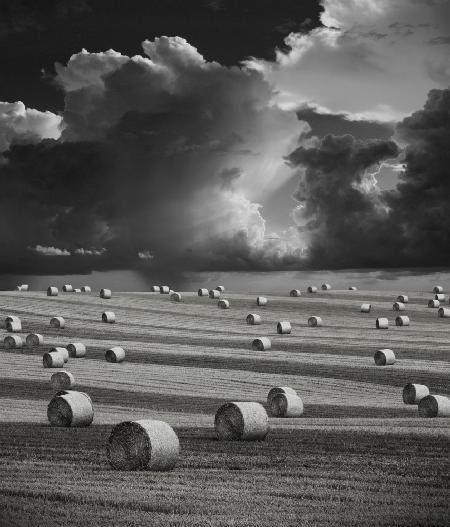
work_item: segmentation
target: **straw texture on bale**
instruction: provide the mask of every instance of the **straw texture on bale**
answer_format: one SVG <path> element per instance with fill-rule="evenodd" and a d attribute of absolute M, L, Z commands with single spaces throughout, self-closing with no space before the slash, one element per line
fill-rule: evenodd
<path fill-rule="evenodd" d="M 417 405 L 420 401 L 420 400 L 429 395 L 429 390 L 427 386 L 419 384 L 414 384 L 408 383 L 403 389 L 402 396 L 405 404 L 413 405 Z"/>
<path fill-rule="evenodd" d="M 91 291 L 91 287 L 89 286 L 82 286 L 81 289 L 82 292 L 85 293 L 90 293 Z"/>
<path fill-rule="evenodd" d="M 277 333 L 282 334 L 290 334 L 292 329 L 289 321 L 279 321 L 277 324 Z"/>
<path fill-rule="evenodd" d="M 437 294 L 442 293 L 443 293 L 443 287 L 438 285 L 433 287 L 433 293 Z"/>
<path fill-rule="evenodd" d="M 32 347 L 42 345 L 44 341 L 43 335 L 35 333 L 34 333 L 27 335 L 26 340 L 26 342 L 27 346 Z"/>
<path fill-rule="evenodd" d="M 289 387 L 274 387 L 269 390 L 267 397 L 267 402 L 268 406 L 270 406 L 272 398 L 278 394 L 288 394 L 297 395 L 297 393 L 293 388 Z"/>
<path fill-rule="evenodd" d="M 122 422 L 114 427 L 109 438 L 107 449 L 107 457 L 112 467 L 117 470 L 141 470 L 146 469 L 154 471 L 165 471 L 172 470 L 176 464 L 179 456 L 180 447 L 178 437 L 170 425 L 161 420 L 145 420 Z"/>
<path fill-rule="evenodd" d="M 219 440 L 263 440 L 266 436 L 269 430 L 269 422 L 267 412 L 261 404 L 256 402 L 230 402 L 221 406 L 217 411 L 215 417 L 215 430 Z"/>
<path fill-rule="evenodd" d="M 310 286 L 307 288 L 307 292 L 310 293 L 316 293 L 317 291 L 318 290 L 316 286 Z"/>
<path fill-rule="evenodd" d="M 290 291 L 290 296 L 293 297 L 297 297 L 301 296 L 301 291 L 297 289 L 294 289 Z"/>
<path fill-rule="evenodd" d="M 270 406 L 270 413 L 275 417 L 300 417 L 303 413 L 304 408 L 302 399 L 296 394 L 286 393 L 279 393 L 274 395 L 271 399 Z"/>
<path fill-rule="evenodd" d="M 61 347 L 54 347 L 50 349 L 50 352 L 55 352 L 59 353 L 63 356 L 64 360 L 64 363 L 67 363 L 69 359 L 69 351 L 67 348 Z"/>
<path fill-rule="evenodd" d="M 116 346 L 107 350 L 105 354 L 105 358 L 108 362 L 117 363 L 122 362 L 125 358 L 125 351 L 122 347 Z"/>
<path fill-rule="evenodd" d="M 450 400 L 448 397 L 440 395 L 428 395 L 420 400 L 418 407 L 419 417 L 426 417 L 430 418 L 435 417 L 450 417 Z"/>
<path fill-rule="evenodd" d="M 106 299 L 110 299 L 112 296 L 112 291 L 109 289 L 105 289 L 105 288 L 100 290 L 100 298 Z"/>
<path fill-rule="evenodd" d="M 182 299 L 182 298 L 181 294 L 177 292 L 173 292 L 170 296 L 171 300 L 176 302 L 180 302 Z"/>
<path fill-rule="evenodd" d="M 350 286 L 348 289 L 352 291 L 358 290 L 356 289 L 358 288 L 354 286 Z"/>
<path fill-rule="evenodd" d="M 116 321 L 115 313 L 111 311 L 107 311 L 102 313 L 102 321 L 105 323 L 115 323 Z"/>
<path fill-rule="evenodd" d="M 43 358 L 43 364 L 44 368 L 46 368 L 63 367 L 65 362 L 63 354 L 59 352 L 55 351 L 50 351 L 52 352 L 48 352 L 44 353 Z"/>
<path fill-rule="evenodd" d="M 91 398 L 82 392 L 72 391 L 66 391 L 53 397 L 50 402 L 47 409 L 47 416 L 49 421 L 52 426 L 65 427 L 83 427 L 90 426 L 93 421 L 94 413 Z"/>
<path fill-rule="evenodd" d="M 381 350 L 377 350 L 374 355 L 374 360 L 376 365 L 379 366 L 391 365 L 395 363 L 395 355 L 392 349 L 382 349 Z"/>
<path fill-rule="evenodd" d="M 438 311 L 438 317 L 443 318 L 449 318 L 450 316 L 450 309 L 448 308 L 446 308 L 440 307 Z"/>
<path fill-rule="evenodd" d="M 271 341 L 269 337 L 259 337 L 261 338 L 257 338 L 252 341 L 252 349 L 257 351 L 261 351 L 270 349 L 271 347 Z"/>
<path fill-rule="evenodd" d="M 213 299 L 217 299 L 220 298 L 221 292 L 217 290 L 210 290 L 209 293 L 209 298 Z"/>
<path fill-rule="evenodd" d="M 395 320 L 396 326 L 409 326 L 410 324 L 410 320 L 408 316 L 397 316 Z"/>
<path fill-rule="evenodd" d="M 151 287 L 151 292 L 159 293 L 160 291 L 160 286 L 155 285 Z"/>
<path fill-rule="evenodd" d="M 161 293 L 159 294 L 169 294 L 170 292 L 171 291 L 169 286 L 163 285 L 165 286 L 160 286 L 159 292 Z"/>
<path fill-rule="evenodd" d="M 369 313 L 371 310 L 371 304 L 369 303 L 363 303 L 361 306 L 361 312 L 365 313 Z"/>
<path fill-rule="evenodd" d="M 73 292 L 73 288 L 72 285 L 68 284 L 64 284 L 66 285 L 63 285 L 62 290 L 64 292 Z"/>
<path fill-rule="evenodd" d="M 198 288 L 198 296 L 208 296 L 209 294 L 209 293 L 208 289 L 204 288 L 200 288 L 199 290 Z"/>
<path fill-rule="evenodd" d="M 50 326 L 56 328 L 63 329 L 65 326 L 65 319 L 62 317 L 52 317 L 50 321 Z"/>
<path fill-rule="evenodd" d="M 400 295 L 397 297 L 397 301 L 405 304 L 409 302 L 409 297 L 406 295 Z"/>
<path fill-rule="evenodd" d="M 376 319 L 376 328 L 379 329 L 388 329 L 389 323 L 387 318 L 384 317 L 380 317 Z"/>
<path fill-rule="evenodd" d="M 431 308 L 439 308 L 440 306 L 440 302 L 438 300 L 432 299 L 428 301 L 428 307 Z"/>
<path fill-rule="evenodd" d="M 445 294 L 441 293 L 437 294 L 435 294 L 435 300 L 441 301 L 439 302 L 445 301 Z"/>
<path fill-rule="evenodd" d="M 214 289 L 220 292 L 221 293 L 225 291 L 225 287 L 220 285 L 218 287 L 217 285 Z"/>
<path fill-rule="evenodd" d="M 246 320 L 247 324 L 252 325 L 260 325 L 262 322 L 261 316 L 258 314 L 248 314 L 246 318 Z"/>
<path fill-rule="evenodd" d="M 49 286 L 47 289 L 47 296 L 58 296 L 58 288 L 53 286 Z"/>
<path fill-rule="evenodd" d="M 51 375 L 50 383 L 53 389 L 58 390 L 65 390 L 70 388 L 74 386 L 75 380 L 73 374 L 69 372 L 63 371 L 58 371 Z"/>
<path fill-rule="evenodd" d="M 327 283 L 323 283 L 325 284 L 322 284 L 321 288 L 323 291 L 330 290 L 331 290 L 331 285 Z"/>
<path fill-rule="evenodd" d="M 230 308 L 230 304 L 228 300 L 224 299 L 222 299 L 218 301 L 218 307 L 222 308 L 223 309 L 228 309 Z"/>
<path fill-rule="evenodd" d="M 6 328 L 8 332 L 21 332 L 22 330 L 21 320 L 15 320 L 13 321 L 8 321 L 6 324 Z"/>
<path fill-rule="evenodd" d="M 70 359 L 71 358 L 80 358 L 85 356 L 86 354 L 86 348 L 85 344 L 78 342 L 74 343 L 72 343 L 68 344 L 66 348 L 69 354 Z"/>
<path fill-rule="evenodd" d="M 258 306 L 264 306 L 268 304 L 268 300 L 267 298 L 262 296 L 258 296 L 256 300 L 256 302 Z"/>
<path fill-rule="evenodd" d="M 4 348 L 7 349 L 11 349 L 22 348 L 23 346 L 23 342 L 22 338 L 18 335 L 10 335 L 5 337 L 3 342 L 4 344 Z"/>
<path fill-rule="evenodd" d="M 323 325 L 323 322 L 321 317 L 317 316 L 312 316 L 308 318 L 308 326 L 313 327 L 319 327 Z"/>
<path fill-rule="evenodd" d="M 406 308 L 405 304 L 401 302 L 395 302 L 393 305 L 393 310 L 396 311 L 404 311 Z"/>

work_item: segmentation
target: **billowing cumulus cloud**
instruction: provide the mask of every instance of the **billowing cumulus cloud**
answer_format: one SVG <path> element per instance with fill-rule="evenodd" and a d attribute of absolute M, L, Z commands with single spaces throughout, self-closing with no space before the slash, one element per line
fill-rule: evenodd
<path fill-rule="evenodd" d="M 44 255 L 45 256 L 70 256 L 71 254 L 70 252 L 65 249 L 61 249 L 54 247 L 49 247 L 38 245 L 36 245 L 36 247 L 30 250 L 33 250 L 40 254 Z"/>

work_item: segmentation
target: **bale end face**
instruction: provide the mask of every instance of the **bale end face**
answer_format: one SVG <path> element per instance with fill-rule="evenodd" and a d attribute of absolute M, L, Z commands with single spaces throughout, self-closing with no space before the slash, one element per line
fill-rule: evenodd
<path fill-rule="evenodd" d="M 439 308 L 440 306 L 440 302 L 438 300 L 432 299 L 428 301 L 428 307 L 431 308 Z"/>
<path fill-rule="evenodd" d="M 121 347 L 117 346 L 107 350 L 105 354 L 105 359 L 109 362 L 113 363 L 117 363 L 122 362 L 125 358 L 125 350 Z"/>
<path fill-rule="evenodd" d="M 170 296 L 171 300 L 175 302 L 181 302 L 182 298 L 181 294 L 177 292 L 173 292 Z"/>
<path fill-rule="evenodd" d="M 448 397 L 439 395 L 428 395 L 421 399 L 419 403 L 418 408 L 419 416 L 422 417 L 432 418 L 435 417 L 450 417 L 450 400 Z"/>
<path fill-rule="evenodd" d="M 410 405 L 417 405 L 420 401 L 420 400 L 429 395 L 429 390 L 427 386 L 419 384 L 410 384 L 405 385 L 403 389 L 402 396 L 404 403 Z"/>
<path fill-rule="evenodd" d="M 208 296 L 209 292 L 208 293 L 208 289 L 204 288 L 200 288 L 199 290 L 198 288 L 198 296 Z"/>
<path fill-rule="evenodd" d="M 57 391 L 69 389 L 75 385 L 75 380 L 73 374 L 69 372 L 63 371 L 59 371 L 52 374 L 50 382 L 53 389 L 57 390 Z"/>
<path fill-rule="evenodd" d="M 261 316 L 257 314 L 248 314 L 246 318 L 246 320 L 247 324 L 252 325 L 260 325 L 262 322 Z"/>
<path fill-rule="evenodd" d="M 47 409 L 47 416 L 49 421 L 52 426 L 61 427 L 83 427 L 90 426 L 94 417 L 94 413 L 91 400 L 87 395 L 82 392 L 68 391 L 57 395 L 51 399 Z"/>
<path fill-rule="evenodd" d="M 28 334 L 26 338 L 26 342 L 27 346 L 32 347 L 42 345 L 44 341 L 43 335 L 39 334 Z"/>
<path fill-rule="evenodd" d="M 319 327 L 323 325 L 323 321 L 322 321 L 321 317 L 317 316 L 312 316 L 308 318 L 308 326 L 311 327 Z"/>
<path fill-rule="evenodd" d="M 322 283 L 321 289 L 324 291 L 331 290 L 331 285 L 326 283 L 324 283 L 323 285 Z"/>
<path fill-rule="evenodd" d="M 303 403 L 301 398 L 297 394 L 285 393 L 278 393 L 271 398 L 270 407 L 271 414 L 275 417 L 300 417 L 303 413 Z"/>
<path fill-rule="evenodd" d="M 107 312 L 102 313 L 102 322 L 111 324 L 116 322 L 116 318 L 115 313 L 111 311 L 107 311 Z"/>
<path fill-rule="evenodd" d="M 443 318 L 449 318 L 450 316 L 450 309 L 441 307 L 438 310 L 438 317 Z"/>
<path fill-rule="evenodd" d="M 59 352 L 48 352 L 43 354 L 43 367 L 45 368 L 64 367 L 65 362 L 64 357 L 64 355 Z"/>
<path fill-rule="evenodd" d="M 86 346 L 82 343 L 77 342 L 79 343 L 72 343 L 68 344 L 66 348 L 69 354 L 69 357 L 73 358 L 77 358 L 84 357 L 86 354 Z"/>
<path fill-rule="evenodd" d="M 61 329 L 63 329 L 65 326 L 65 319 L 62 317 L 53 317 L 50 321 L 50 326 L 54 328 Z"/>
<path fill-rule="evenodd" d="M 258 306 L 265 306 L 269 303 L 268 302 L 267 298 L 262 296 L 258 296 L 256 300 L 256 302 Z"/>
<path fill-rule="evenodd" d="M 54 287 L 55 286 L 51 286 L 47 288 L 47 296 L 58 296 L 58 288 Z"/>
<path fill-rule="evenodd" d="M 290 334 L 292 330 L 291 325 L 289 321 L 281 321 L 277 323 L 277 333 L 280 334 Z"/>
<path fill-rule="evenodd" d="M 262 351 L 267 350 L 271 348 L 271 340 L 267 337 L 260 337 L 262 338 L 257 338 L 252 341 L 252 349 L 256 351 Z"/>
<path fill-rule="evenodd" d="M 317 287 L 315 286 L 310 286 L 307 288 L 307 292 L 310 293 L 317 293 Z"/>
<path fill-rule="evenodd" d="M 264 440 L 269 430 L 269 423 L 267 413 L 263 406 L 259 403 L 255 402 L 230 402 L 221 406 L 216 413 L 215 418 L 215 430 L 219 440 Z"/>
<path fill-rule="evenodd" d="M 410 324 L 410 320 L 408 316 L 397 316 L 395 320 L 396 326 L 409 326 Z"/>
<path fill-rule="evenodd" d="M 379 329 L 388 329 L 389 323 L 388 324 L 388 319 L 383 317 L 381 317 L 376 319 L 376 328 Z"/>
<path fill-rule="evenodd" d="M 381 350 L 377 350 L 374 355 L 374 360 L 376 365 L 378 366 L 382 366 L 391 365 L 395 363 L 395 355 L 392 349 L 381 349 Z"/>
<path fill-rule="evenodd" d="M 23 348 L 23 341 L 21 337 L 17 335 L 10 335 L 12 336 L 7 336 L 5 337 L 3 342 L 4 344 L 4 348 L 8 350 L 11 349 Z"/>
<path fill-rule="evenodd" d="M 105 299 L 110 299 L 112 296 L 112 291 L 108 289 L 101 289 L 100 294 L 100 298 Z"/>
<path fill-rule="evenodd" d="M 289 387 L 274 387 L 269 390 L 267 397 L 267 405 L 270 407 L 271 402 L 273 397 L 278 394 L 282 393 L 283 394 L 287 393 L 288 394 L 297 395 L 297 393 L 293 388 Z"/>
<path fill-rule="evenodd" d="M 221 294 L 221 292 L 217 290 L 210 290 L 209 293 L 209 298 L 214 299 L 219 299 Z"/>
<path fill-rule="evenodd" d="M 301 296 L 301 294 L 300 290 L 296 289 L 294 289 L 290 291 L 290 297 L 297 297 Z"/>
<path fill-rule="evenodd" d="M 218 307 L 222 309 L 228 309 L 230 308 L 230 304 L 228 300 L 222 299 L 218 301 Z"/>

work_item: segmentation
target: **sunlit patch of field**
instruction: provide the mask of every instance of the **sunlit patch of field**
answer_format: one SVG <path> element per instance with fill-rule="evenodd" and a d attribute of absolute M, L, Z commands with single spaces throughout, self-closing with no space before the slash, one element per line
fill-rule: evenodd
<path fill-rule="evenodd" d="M 44 347 L 0 351 L 0 523 L 6 526 L 191 525 L 257 526 L 264 525 L 449 525 L 450 419 L 420 419 L 416 407 L 402 404 L 402 387 L 408 382 L 427 383 L 432 393 L 450 394 L 450 319 L 438 319 L 436 309 L 426 308 L 432 293 L 412 293 L 405 314 L 411 317 L 411 327 L 395 327 L 392 304 L 399 292 L 329 291 L 295 297 L 268 295 L 270 305 L 257 308 L 254 296 L 233 293 L 224 295 L 231 301 L 231 310 L 219 310 L 216 301 L 185 292 L 181 303 L 173 303 L 167 295 L 144 293 L 115 293 L 111 300 L 102 300 L 95 294 L 62 294 L 47 298 L 43 292 L 0 292 L 0 320 L 10 313 L 21 317 L 24 335 L 30 332 L 44 333 Z M 163 419 L 172 425 L 180 436 L 182 451 L 178 466 L 171 474 L 112 472 L 106 460 L 105 445 L 112 425 L 120 421 L 145 418 Z M 227 400 L 254 400 L 264 404 L 269 388 L 280 384 L 294 387 L 306 405 L 302 419 L 270 419 L 271 432 L 264 442 L 238 443 L 215 441 L 213 426 L 215 410 Z M 42 368 L 42 353 L 50 347 L 80 341 L 89 349 L 85 358 L 70 359 L 65 368 L 75 375 L 78 389 L 90 393 L 95 409 L 94 425 L 83 429 L 57 429 L 47 426 L 46 409 L 53 392 L 48 380 L 54 370 Z M 394 350 L 398 361 L 393 366 L 375 367 L 372 354 L 386 346 Z M 128 354 L 125 363 L 113 364 L 104 361 L 105 351 L 113 345 L 123 346 Z M 263 335 L 272 338 L 272 350 L 259 352 L 251 350 L 251 339 Z M 277 335 L 276 322 L 290 319 L 293 328 L 292 335 Z M 50 317 L 61 314 L 68 324 L 64 330 L 49 328 Z M 248 326 L 244 319 L 249 312 L 262 314 L 262 326 Z M 374 329 L 377 316 L 388 316 L 391 327 L 386 331 Z M 100 322 L 103 310 L 115 311 L 117 323 L 112 325 Z M 311 314 L 323 317 L 324 327 L 309 328 L 306 321 Z M 367 301 L 373 305 L 371 314 L 360 313 L 360 304 Z M 8 333 L 0 330 L 1 341 Z"/>

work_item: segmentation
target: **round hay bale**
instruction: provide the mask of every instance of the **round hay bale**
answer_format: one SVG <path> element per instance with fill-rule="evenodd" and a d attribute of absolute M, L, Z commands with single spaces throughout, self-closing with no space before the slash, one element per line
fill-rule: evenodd
<path fill-rule="evenodd" d="M 317 293 L 318 289 L 316 286 L 308 286 L 307 291 L 309 293 Z"/>
<path fill-rule="evenodd" d="M 441 306 L 438 310 L 438 317 L 443 318 L 449 318 L 450 316 L 450 309 L 442 307 Z"/>
<path fill-rule="evenodd" d="M 58 288 L 54 286 L 49 286 L 47 289 L 47 296 L 58 296 Z"/>
<path fill-rule="evenodd" d="M 404 311 L 406 308 L 405 304 L 401 302 L 395 302 L 393 305 L 393 310 L 396 311 Z"/>
<path fill-rule="evenodd" d="M 290 297 L 297 297 L 301 296 L 301 291 L 297 289 L 292 289 L 290 292 Z"/>
<path fill-rule="evenodd" d="M 75 380 L 73 374 L 69 372 L 63 371 L 59 371 L 52 374 L 50 381 L 52 388 L 58 391 L 61 390 L 65 390 L 70 388 L 74 386 Z"/>
<path fill-rule="evenodd" d="M 154 285 L 151 288 L 151 292 L 158 293 L 160 292 L 160 286 Z"/>
<path fill-rule="evenodd" d="M 439 308 L 440 304 L 440 302 L 438 300 L 432 299 L 428 301 L 428 307 L 431 308 Z"/>
<path fill-rule="evenodd" d="M 8 332 L 20 332 L 22 331 L 22 327 L 20 319 L 19 321 L 13 320 L 15 321 L 8 321 L 6 324 L 6 328 Z"/>
<path fill-rule="evenodd" d="M 177 292 L 173 292 L 170 296 L 170 299 L 175 302 L 180 302 L 182 300 L 182 296 L 181 294 Z"/>
<path fill-rule="evenodd" d="M 275 417 L 300 417 L 303 413 L 303 403 L 301 398 L 297 394 L 285 393 L 278 393 L 273 396 L 270 403 L 270 410 L 271 414 Z"/>
<path fill-rule="evenodd" d="M 230 308 L 230 304 L 228 300 L 224 299 L 222 299 L 218 301 L 218 307 L 224 309 L 228 309 Z"/>
<path fill-rule="evenodd" d="M 21 319 L 19 317 L 12 315 L 10 315 L 5 318 L 5 329 L 7 326 L 8 322 L 14 322 L 21 323 Z"/>
<path fill-rule="evenodd" d="M 349 286 L 348 290 L 352 291 L 356 291 L 357 289 L 357 287 L 353 286 Z"/>
<path fill-rule="evenodd" d="M 409 302 L 409 297 L 406 295 L 402 295 L 404 294 L 397 296 L 397 301 L 402 303 L 405 304 Z"/>
<path fill-rule="evenodd" d="M 63 317 L 57 316 L 59 317 L 55 317 L 51 318 L 50 322 L 50 326 L 55 328 L 62 329 L 65 327 L 65 320 Z"/>
<path fill-rule="evenodd" d="M 112 296 L 112 292 L 110 289 L 106 289 L 104 288 L 100 290 L 100 298 L 105 299 L 110 299 Z"/>
<path fill-rule="evenodd" d="M 105 359 L 109 362 L 113 363 L 117 363 L 122 362 L 125 358 L 125 351 L 122 347 L 116 346 L 107 350 L 105 354 Z"/>
<path fill-rule="evenodd" d="M 209 293 L 209 298 L 212 299 L 219 299 L 221 294 L 220 291 L 216 290 L 210 290 Z"/>
<path fill-rule="evenodd" d="M 268 300 L 267 298 L 262 296 L 258 296 L 256 300 L 257 305 L 260 306 L 266 306 L 268 304 Z"/>
<path fill-rule="evenodd" d="M 291 323 L 288 321 L 279 321 L 277 324 L 277 333 L 280 334 L 290 334 L 292 329 L 291 327 Z"/>
<path fill-rule="evenodd" d="M 113 428 L 107 446 L 107 457 L 112 467 L 117 470 L 137 470 L 148 469 L 154 471 L 167 471 L 173 469 L 178 459 L 180 448 L 178 437 L 170 425 L 165 422 L 156 420 L 140 420 L 120 423 Z"/>
<path fill-rule="evenodd" d="M 308 326 L 311 327 L 319 327 L 323 325 L 323 321 L 322 321 L 321 317 L 317 316 L 312 316 L 308 318 Z"/>
<path fill-rule="evenodd" d="M 18 335 L 9 335 L 4 338 L 3 344 L 4 342 L 4 348 L 7 349 L 13 349 L 22 348 L 23 346 L 23 342 L 22 338 Z"/>
<path fill-rule="evenodd" d="M 62 290 L 64 292 L 73 292 L 73 288 L 72 285 L 68 284 L 64 284 L 66 285 L 63 285 Z"/>
<path fill-rule="evenodd" d="M 47 416 L 51 426 L 64 427 L 83 427 L 90 426 L 93 421 L 94 413 L 91 400 L 87 395 L 82 392 L 72 391 L 68 391 L 55 395 L 51 400 L 47 409 Z"/>
<path fill-rule="evenodd" d="M 395 355 L 392 349 L 380 349 L 375 352 L 374 357 L 375 364 L 378 366 L 393 365 L 395 362 Z"/>
<path fill-rule="evenodd" d="M 70 358 L 80 358 L 86 356 L 86 348 L 85 344 L 78 342 L 74 343 L 69 343 L 66 347 L 67 350 Z"/>
<path fill-rule="evenodd" d="M 274 396 L 281 393 L 282 394 L 288 394 L 297 395 L 297 393 L 293 388 L 289 387 L 274 387 L 269 390 L 267 397 L 267 404 L 270 408 L 271 401 Z"/>
<path fill-rule="evenodd" d="M 370 313 L 371 309 L 371 304 L 369 303 L 363 303 L 361 306 L 360 311 L 364 313 Z"/>
<path fill-rule="evenodd" d="M 387 318 L 384 317 L 380 317 L 376 319 L 376 328 L 379 329 L 388 329 L 389 323 Z"/>
<path fill-rule="evenodd" d="M 428 395 L 421 399 L 418 406 L 419 417 L 426 417 L 430 418 L 437 417 L 450 417 L 450 400 L 448 397 L 440 395 Z"/>
<path fill-rule="evenodd" d="M 405 404 L 413 405 L 417 405 L 420 401 L 420 400 L 429 395 L 429 390 L 427 386 L 419 384 L 414 384 L 408 383 L 403 389 L 402 396 Z"/>
<path fill-rule="evenodd" d="M 252 349 L 256 351 L 262 351 L 267 350 L 271 348 L 271 341 L 269 337 L 259 337 L 261 338 L 257 338 L 252 341 Z"/>
<path fill-rule="evenodd" d="M 442 286 L 437 285 L 433 287 L 433 293 L 437 294 L 442 293 L 444 292 L 442 291 L 444 291 Z"/>
<path fill-rule="evenodd" d="M 44 353 L 43 358 L 43 364 L 44 368 L 48 368 L 63 367 L 65 362 L 63 354 L 57 351 L 52 351 Z"/>
<path fill-rule="evenodd" d="M 324 291 L 331 290 L 331 285 L 327 283 L 325 283 L 321 285 L 321 289 Z"/>
<path fill-rule="evenodd" d="M 76 288 L 72 291 L 75 293 L 81 293 L 81 289 L 80 288 Z"/>
<path fill-rule="evenodd" d="M 62 357 L 63 355 L 64 363 L 67 363 L 69 359 L 69 352 L 67 348 L 61 347 L 54 347 L 50 349 L 50 352 L 56 352 L 61 353 Z"/>
<path fill-rule="evenodd" d="M 115 323 L 116 321 L 115 313 L 111 311 L 107 311 L 102 313 L 102 321 L 105 323 Z"/>
<path fill-rule="evenodd" d="M 44 340 L 43 335 L 34 333 L 27 335 L 26 340 L 26 345 L 30 347 L 33 347 L 38 346 L 43 344 Z"/>
<path fill-rule="evenodd" d="M 260 325 L 262 322 L 261 316 L 257 314 L 248 314 L 246 318 L 246 320 L 247 324 L 252 325 Z"/>
<path fill-rule="evenodd" d="M 441 301 L 439 302 L 445 301 L 445 294 L 441 293 L 437 294 L 435 294 L 435 300 Z"/>
<path fill-rule="evenodd" d="M 163 285 L 165 286 L 160 286 L 159 292 L 161 293 L 159 294 L 169 294 L 171 290 L 169 286 Z"/>
<path fill-rule="evenodd" d="M 29 289 L 29 285 L 27 284 L 22 284 L 18 286 L 17 285 L 17 290 L 20 291 L 28 291 Z"/>
<path fill-rule="evenodd" d="M 198 288 L 198 296 L 208 296 L 209 294 L 209 293 L 208 289 L 204 288 L 200 288 L 199 290 Z"/>
<path fill-rule="evenodd" d="M 410 324 L 410 320 L 408 316 L 397 316 L 395 320 L 396 326 L 409 326 Z"/>
<path fill-rule="evenodd" d="M 86 293 L 90 293 L 91 291 L 91 287 L 89 286 L 82 286 L 81 288 L 81 292 Z"/>
<path fill-rule="evenodd" d="M 214 289 L 220 292 L 221 293 L 225 291 L 225 287 L 220 285 L 218 287 L 217 285 Z"/>
<path fill-rule="evenodd" d="M 269 430 L 269 422 L 267 412 L 261 404 L 256 402 L 230 402 L 221 406 L 217 411 L 215 417 L 215 430 L 219 440 L 263 440 L 266 436 Z"/>

